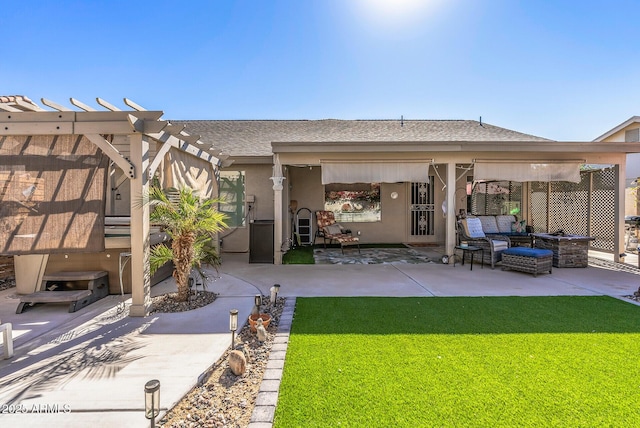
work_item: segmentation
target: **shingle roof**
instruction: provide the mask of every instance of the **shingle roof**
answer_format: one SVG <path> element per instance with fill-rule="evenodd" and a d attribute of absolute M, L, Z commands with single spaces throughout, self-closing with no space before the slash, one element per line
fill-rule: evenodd
<path fill-rule="evenodd" d="M 186 124 L 188 133 L 201 135 L 203 141 L 208 142 L 232 156 L 268 156 L 272 154 L 271 142 L 289 142 L 310 143 L 337 142 L 351 143 L 358 142 L 463 142 L 477 141 L 481 142 L 550 141 L 550 140 L 471 120 L 406 120 L 402 122 L 398 120 L 222 120 L 170 121 L 175 124 Z"/>

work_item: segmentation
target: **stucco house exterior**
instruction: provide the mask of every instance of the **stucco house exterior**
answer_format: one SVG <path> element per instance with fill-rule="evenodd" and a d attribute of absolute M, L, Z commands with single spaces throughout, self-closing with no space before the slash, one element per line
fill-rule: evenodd
<path fill-rule="evenodd" d="M 624 247 L 625 182 L 627 154 L 640 153 L 640 142 L 605 137 L 603 141 L 579 142 L 554 141 L 471 120 L 228 120 L 176 121 L 162 120 L 162 111 L 149 111 L 126 99 L 124 109 L 97 98 L 98 110 L 72 98 L 70 108 L 42 98 L 44 108 L 23 96 L 0 97 L 0 177 L 3 181 L 4 234 L 0 253 L 15 255 L 17 285 L 34 291 L 45 273 L 52 270 L 109 270 L 110 293 L 132 293 L 131 316 L 146 316 L 150 309 L 149 248 L 163 236 L 149 225 L 148 206 L 139 202 L 153 181 L 166 186 L 188 186 L 199 190 L 203 196 L 225 198 L 219 209 L 228 214 L 231 228 L 218 236 L 222 252 L 250 252 L 256 244 L 271 250 L 267 263 L 280 264 L 292 238 L 315 242 L 315 211 L 329 209 L 365 243 L 392 243 L 433 244 L 443 247 L 446 254 L 452 254 L 456 241 L 456 215 L 462 211 L 478 214 L 513 213 L 541 232 L 562 227 L 572 233 L 596 235 L 617 260 Z M 605 173 L 596 177 L 580 170 L 585 165 L 601 165 Z M 255 239 L 255 225 L 269 224 L 268 234 Z M 301 220 L 312 228 L 301 237 Z M 91 165 L 91 180 L 81 171 Z M 66 221 L 52 226 L 59 217 Z"/>
<path fill-rule="evenodd" d="M 627 156 L 626 165 L 625 188 L 626 186 L 626 215 L 635 216 L 640 215 L 640 205 L 637 200 L 638 196 L 638 185 L 640 177 L 640 153 L 634 153 Z M 636 143 L 640 141 L 640 116 L 633 116 L 595 139 L 594 142 L 607 142 L 611 143 L 634 142 Z"/>
<path fill-rule="evenodd" d="M 534 211 L 539 183 L 584 182 L 579 169 L 584 165 L 601 165 L 609 169 L 615 182 L 610 188 L 613 200 L 602 203 L 609 207 L 609 215 L 602 221 L 610 231 L 611 250 L 617 258 L 624 248 L 624 182 L 627 153 L 640 152 L 640 143 L 624 141 L 556 141 L 525 134 L 473 120 L 281 120 L 175 121 L 208 141 L 213 141 L 233 162 L 230 167 L 221 169 L 222 176 L 228 173 L 244 183 L 244 196 L 234 195 L 234 212 L 240 213 L 232 233 L 221 236 L 223 251 L 240 252 L 250 251 L 251 221 L 274 220 L 273 263 L 281 263 L 283 253 L 297 226 L 298 210 L 304 216 L 332 205 L 332 195 L 377 193 L 371 216 L 358 215 L 357 208 L 346 199 L 337 209 L 343 223 L 360 236 L 361 243 L 374 242 L 437 243 L 443 245 L 447 254 L 451 254 L 456 243 L 455 214 L 470 209 L 470 190 L 479 182 L 497 183 L 503 188 L 519 182 L 516 200 L 512 200 L 513 192 L 505 192 L 504 209 L 516 213 L 539 231 L 547 231 L 558 223 L 550 220 L 555 214 L 546 207 L 544 224 L 536 224 Z M 582 204 L 572 207 L 564 202 L 564 206 L 573 213 L 561 227 L 571 231 L 571 218 L 589 216 Z M 550 187 L 544 198 L 550 199 L 557 192 Z"/>

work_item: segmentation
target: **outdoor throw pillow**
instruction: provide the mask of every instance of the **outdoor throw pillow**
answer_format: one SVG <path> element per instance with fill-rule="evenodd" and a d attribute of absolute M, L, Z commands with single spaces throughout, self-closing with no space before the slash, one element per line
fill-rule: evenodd
<path fill-rule="evenodd" d="M 520 220 L 522 221 L 517 221 L 512 223 L 511 228 L 511 232 L 514 233 L 526 233 L 526 221 L 524 220 Z"/>
<path fill-rule="evenodd" d="M 326 226 L 325 229 L 328 235 L 337 235 L 342 233 L 342 231 L 339 225 L 335 224 L 331 224 L 333 225 Z"/>
<path fill-rule="evenodd" d="M 477 218 L 468 218 L 461 221 L 464 227 L 466 235 L 471 238 L 484 238 L 485 234 L 483 231 L 481 221 Z"/>
<path fill-rule="evenodd" d="M 497 225 L 500 233 L 509 233 L 513 232 L 512 226 L 516 219 L 514 215 L 497 215 L 496 218 Z M 485 233 L 489 233 L 486 230 L 485 228 Z"/>
<path fill-rule="evenodd" d="M 482 231 L 486 234 L 496 234 L 500 232 L 499 227 L 496 221 L 496 217 L 492 215 L 490 216 L 480 216 L 476 217 L 480 220 L 482 227 Z"/>

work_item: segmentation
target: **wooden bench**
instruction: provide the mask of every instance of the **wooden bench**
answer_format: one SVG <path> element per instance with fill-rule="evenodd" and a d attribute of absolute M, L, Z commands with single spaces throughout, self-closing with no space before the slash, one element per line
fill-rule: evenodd
<path fill-rule="evenodd" d="M 15 313 L 21 314 L 25 309 L 38 303 L 69 303 L 69 313 L 74 312 L 108 295 L 109 291 L 108 271 L 82 271 L 80 272 L 60 272 L 44 275 L 41 284 L 40 291 L 33 293 L 20 296 L 20 302 Z M 74 289 L 80 285 L 81 287 L 83 282 L 87 282 L 86 289 Z"/>

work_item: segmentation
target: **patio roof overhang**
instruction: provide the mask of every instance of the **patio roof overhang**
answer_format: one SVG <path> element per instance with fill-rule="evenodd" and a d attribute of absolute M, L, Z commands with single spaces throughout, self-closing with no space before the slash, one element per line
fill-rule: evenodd
<path fill-rule="evenodd" d="M 416 141 L 412 142 L 396 141 L 381 141 L 343 142 L 328 141 L 324 142 L 271 142 L 273 153 L 302 153 L 333 152 L 337 153 L 354 152 L 366 153 L 373 152 L 416 152 L 445 153 L 481 152 L 496 153 L 521 153 L 525 152 L 546 153 L 571 153 L 575 154 L 592 153 L 640 153 L 640 143 L 636 142 L 612 142 L 530 141 Z"/>

